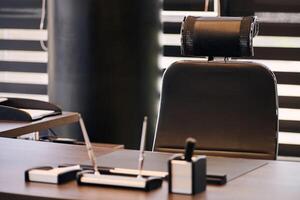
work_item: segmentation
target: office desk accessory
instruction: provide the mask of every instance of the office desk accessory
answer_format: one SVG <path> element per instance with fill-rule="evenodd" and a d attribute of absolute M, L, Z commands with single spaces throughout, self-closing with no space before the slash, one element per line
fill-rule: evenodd
<path fill-rule="evenodd" d="M 60 184 L 65 183 L 72 180 L 75 180 L 77 172 L 81 170 L 81 169 L 79 165 L 73 165 L 75 166 L 61 167 L 55 167 L 57 168 L 49 167 L 39 167 L 30 169 L 25 171 L 25 181 L 28 182 L 40 182 L 45 183 Z"/>
<path fill-rule="evenodd" d="M 93 170 L 89 170 L 78 173 L 77 177 L 77 181 L 79 185 L 90 184 L 94 185 L 107 186 L 122 187 L 139 189 L 147 191 L 159 188 L 162 183 L 162 179 L 159 177 L 142 177 L 142 171 L 144 160 L 144 152 L 146 135 L 147 121 L 147 117 L 145 117 L 143 123 L 141 139 L 139 155 L 138 169 L 138 173 L 137 177 L 133 176 L 123 175 L 106 174 L 101 173 L 98 169 L 97 163 L 94 155 L 92 147 L 90 143 L 89 138 L 82 119 L 80 119 L 80 124 L 83 132 L 84 138 L 88 152 L 89 157 L 93 167 Z"/>
<path fill-rule="evenodd" d="M 168 181 L 169 185 L 169 192 L 173 193 L 186 194 L 194 195 L 198 193 L 202 192 L 206 190 L 206 156 L 197 156 L 193 157 L 193 153 L 196 142 L 196 140 L 192 138 L 188 138 L 186 141 L 185 154 L 181 154 L 175 155 L 169 160 L 168 165 L 169 177 Z"/>
<path fill-rule="evenodd" d="M 183 159 L 183 155 L 179 154 L 171 158 L 168 163 L 169 169 L 169 192 L 173 193 L 184 194 L 188 194 L 193 195 L 202 192 L 206 190 L 206 156 L 198 156 L 192 157 L 191 161 L 186 161 L 188 160 Z"/>
<path fill-rule="evenodd" d="M 46 102 L 38 100 L 19 98 L 4 98 L 2 97 L 0 101 L 0 120 L 28 122 L 34 121 L 42 119 L 46 117 L 58 115 L 62 114 L 62 110 L 57 106 L 48 102 Z"/>

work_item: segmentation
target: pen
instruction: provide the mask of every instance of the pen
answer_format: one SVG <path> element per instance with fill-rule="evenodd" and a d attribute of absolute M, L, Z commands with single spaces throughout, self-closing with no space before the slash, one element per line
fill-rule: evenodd
<path fill-rule="evenodd" d="M 89 159 L 91 160 L 93 168 L 95 172 L 95 174 L 99 175 L 100 174 L 98 170 L 98 168 L 94 154 L 91 143 L 90 142 L 89 137 L 87 133 L 86 128 L 84 124 L 83 120 L 81 116 L 78 117 L 80 118 L 79 121 L 80 125 L 83 135 L 85 142 L 86 147 L 88 152 Z"/>
<path fill-rule="evenodd" d="M 196 144 L 196 140 L 193 138 L 190 137 L 186 139 L 185 150 L 184 159 L 189 162 L 193 159 L 190 158 L 192 158 L 194 149 Z"/>
<path fill-rule="evenodd" d="M 139 173 L 138 174 L 138 178 L 141 178 L 142 177 L 141 173 L 142 175 L 142 170 L 144 161 L 144 157 L 145 141 L 146 136 L 147 122 L 147 116 L 145 116 L 143 121 L 142 132 L 141 140 L 140 145 L 139 156 L 138 169 Z"/>

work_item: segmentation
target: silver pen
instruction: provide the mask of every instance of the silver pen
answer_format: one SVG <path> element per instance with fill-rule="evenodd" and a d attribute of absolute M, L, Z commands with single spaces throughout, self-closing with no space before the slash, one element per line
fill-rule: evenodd
<path fill-rule="evenodd" d="M 95 172 L 94 173 L 94 174 L 99 175 L 100 175 L 95 157 L 94 152 L 92 148 L 92 146 L 90 142 L 89 136 L 88 136 L 86 128 L 82 118 L 80 114 L 79 119 L 79 121 L 80 125 L 83 135 L 85 143 L 88 153 L 89 159 L 91 160 L 92 164 L 93 167 Z"/>
<path fill-rule="evenodd" d="M 148 120 L 147 116 L 145 116 L 143 121 L 142 132 L 140 145 L 139 156 L 138 171 L 139 171 L 138 174 L 137 178 L 142 178 L 142 171 L 144 162 L 144 158 L 145 142 L 146 137 L 147 123 L 147 118 Z"/>

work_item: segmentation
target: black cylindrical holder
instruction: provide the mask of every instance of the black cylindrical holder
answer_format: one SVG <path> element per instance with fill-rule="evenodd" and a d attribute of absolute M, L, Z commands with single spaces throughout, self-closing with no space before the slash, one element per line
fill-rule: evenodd
<path fill-rule="evenodd" d="M 140 140 L 140 122 L 146 114 L 149 118 L 147 140 L 151 145 L 153 136 L 156 118 L 157 90 L 157 82 L 159 75 L 159 70 L 157 60 L 160 51 L 157 38 L 160 27 L 159 16 L 159 0 L 148 1 L 134 0 L 129 2 L 122 0 L 105 1 L 97 0 L 50 0 L 48 6 L 49 62 L 48 66 L 49 78 L 48 93 L 50 101 L 60 106 L 63 110 L 80 112 L 86 121 L 87 129 L 92 141 L 124 144 L 128 148 L 137 148 Z M 76 138 L 81 136 L 80 128 L 76 129 L 59 130 L 65 133 L 61 136 Z"/>
<path fill-rule="evenodd" d="M 183 55 L 190 56 L 208 56 L 231 57 L 246 57 L 254 55 L 253 48 L 253 37 L 257 35 L 258 31 L 258 24 L 255 17 L 197 17 L 189 16 L 184 19 L 182 24 L 181 31 L 181 50 Z"/>
<path fill-rule="evenodd" d="M 171 193 L 188 194 L 193 195 L 202 192 L 206 190 L 206 156 L 196 156 L 192 157 L 192 161 L 190 162 L 185 160 L 183 155 L 177 154 L 170 158 L 168 163 L 169 177 L 169 192 Z"/>

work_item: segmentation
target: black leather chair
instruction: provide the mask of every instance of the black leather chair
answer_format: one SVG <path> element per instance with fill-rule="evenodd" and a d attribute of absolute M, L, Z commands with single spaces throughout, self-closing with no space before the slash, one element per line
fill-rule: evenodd
<path fill-rule="evenodd" d="M 278 126 L 278 107 L 276 79 L 273 73 L 266 67 L 256 63 L 248 62 L 238 62 L 228 61 L 224 62 L 212 61 L 179 61 L 171 65 L 164 73 L 159 115 L 156 128 L 155 139 L 153 148 L 157 151 L 176 152 L 182 152 L 184 147 L 186 137 L 193 137 L 197 140 L 196 153 L 209 155 L 265 159 L 276 159 L 277 154 Z"/>

